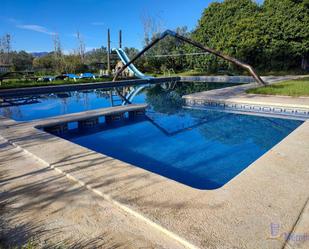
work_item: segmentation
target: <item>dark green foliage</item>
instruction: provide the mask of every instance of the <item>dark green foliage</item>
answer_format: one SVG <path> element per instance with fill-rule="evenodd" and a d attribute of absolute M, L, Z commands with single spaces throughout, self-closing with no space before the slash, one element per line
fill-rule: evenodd
<path fill-rule="evenodd" d="M 286 0 L 266 0 L 261 7 L 251 0 L 227 0 L 221 3 L 212 3 L 204 12 L 197 28 L 193 33 L 192 37 L 202 43 L 246 62 L 263 71 L 272 70 L 288 70 L 300 68 L 302 58 L 309 56 L 309 16 L 308 1 Z M 202 67 L 208 59 L 197 61 Z M 217 60 L 212 59 L 205 65 L 209 66 Z M 227 68 L 227 63 L 222 64 Z"/>
<path fill-rule="evenodd" d="M 227 0 L 219 2 L 215 2 L 211 4 L 204 10 L 195 30 L 189 32 L 186 27 L 177 28 L 176 31 L 183 36 L 189 37 L 209 47 L 220 51 L 251 65 L 263 74 L 280 72 L 280 74 L 293 73 L 303 73 L 302 69 L 308 69 L 309 63 L 309 0 L 265 0 L 261 6 L 252 0 Z M 191 70 L 203 74 L 218 74 L 222 72 L 233 74 L 247 73 L 228 62 L 209 54 L 193 55 L 188 54 L 202 52 L 198 49 L 171 37 L 167 37 L 151 49 L 142 57 L 135 62 L 136 66 L 142 71 L 158 74 L 166 73 L 167 75 Z M 16 71 L 33 69 L 45 73 L 56 73 L 68 72 L 77 73 L 87 71 L 99 72 L 99 66 L 107 65 L 107 49 L 103 47 L 87 52 L 82 60 L 78 54 L 65 55 L 60 52 L 57 57 L 53 52 L 39 58 L 35 58 L 31 55 L 23 51 L 17 52 L 5 52 L 9 46 L 0 47 L 0 63 L 9 56 Z M 133 58 L 139 51 L 134 48 L 124 48 L 129 57 Z M 118 58 L 115 54 L 111 57 L 112 69 L 116 65 Z M 149 44 L 149 40 L 154 39 L 160 34 L 154 34 L 152 38 L 146 37 L 144 42 Z M 173 55 L 168 57 L 157 55 Z"/>
<path fill-rule="evenodd" d="M 12 63 L 14 66 L 14 70 L 17 71 L 31 70 L 32 69 L 32 65 L 33 57 L 32 55 L 24 51 L 19 51 L 21 52 L 13 52 L 11 53 Z"/>
<path fill-rule="evenodd" d="M 279 71 L 301 71 L 301 67 L 302 61 L 309 60 L 309 0 L 266 0 L 262 5 L 258 5 L 255 1 L 249 0 L 226 0 L 222 2 L 215 2 L 209 5 L 204 11 L 196 29 L 190 34 L 184 29 L 178 29 L 177 32 L 186 35 L 208 47 L 213 48 L 226 54 L 235 57 L 244 62 L 250 64 L 263 73 L 270 71 L 274 72 Z M 229 63 L 212 55 L 191 55 L 179 57 L 169 57 L 157 58 L 152 56 L 159 54 L 194 53 L 201 51 L 189 45 L 183 44 L 178 42 L 173 38 L 168 37 L 153 48 L 148 54 L 146 63 L 149 70 L 157 73 L 172 68 L 176 72 L 188 70 L 192 70 L 211 73 L 216 73 L 223 71 L 232 73 L 244 73 L 240 69 Z"/>
<path fill-rule="evenodd" d="M 146 55 L 146 71 L 151 71 L 157 73 L 172 70 L 176 72 L 181 71 L 187 68 L 187 62 L 185 56 L 178 56 L 187 52 L 186 47 L 184 43 L 178 40 L 173 37 L 168 37 L 156 44 Z M 188 32 L 186 27 L 176 28 L 176 32 L 184 36 L 190 36 L 190 33 Z M 168 57 L 155 57 L 159 55 L 173 55 Z M 157 34 L 151 39 L 155 39 L 160 34 Z"/>

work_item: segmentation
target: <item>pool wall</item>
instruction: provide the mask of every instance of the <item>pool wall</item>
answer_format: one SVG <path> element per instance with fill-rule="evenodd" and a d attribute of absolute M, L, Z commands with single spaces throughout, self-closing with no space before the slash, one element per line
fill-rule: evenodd
<path fill-rule="evenodd" d="M 270 96 L 250 94 L 245 94 L 246 90 L 256 87 L 255 83 L 239 85 L 226 88 L 207 91 L 186 95 L 182 97 L 184 99 L 186 107 L 199 108 L 213 108 L 217 109 L 247 113 L 252 113 L 272 115 L 279 117 L 287 117 L 305 120 L 309 118 L 309 97 L 301 97 L 297 98 L 282 96 Z"/>
<path fill-rule="evenodd" d="M 269 225 L 280 221 L 282 232 L 292 232 L 307 202 L 309 190 L 308 152 L 309 146 L 309 122 L 307 121 L 222 188 L 214 190 L 197 190 L 174 181 L 80 146 L 35 128 L 37 122 L 17 122 L 0 116 L 0 135 L 14 145 L 19 147 L 39 160 L 52 169 L 99 195 L 130 214 L 146 222 L 166 235 L 175 239 L 190 248 L 194 248 L 192 244 L 198 247 L 221 248 L 228 248 L 241 244 L 248 248 L 282 248 L 285 244 L 285 240 L 274 240 L 266 239 L 270 236 Z"/>
<path fill-rule="evenodd" d="M 254 78 L 249 76 L 228 76 L 222 75 L 224 76 L 182 76 L 180 77 L 180 81 L 187 82 L 193 82 L 191 81 L 198 82 L 207 82 L 226 83 L 236 84 L 239 83 L 251 83 L 255 82 Z"/>

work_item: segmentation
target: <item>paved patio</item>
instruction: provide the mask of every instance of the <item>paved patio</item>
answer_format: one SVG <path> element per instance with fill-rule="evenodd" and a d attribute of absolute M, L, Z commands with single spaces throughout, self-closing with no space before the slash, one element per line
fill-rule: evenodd
<path fill-rule="evenodd" d="M 112 225 L 112 233 L 119 231 L 124 234 L 123 239 L 117 237 L 114 241 L 126 244 L 128 240 L 127 234 L 132 230 L 133 236 L 142 236 L 139 243 L 132 246 L 147 245 L 166 248 L 268 248 L 309 248 L 309 203 L 309 121 L 307 121 L 228 183 L 218 190 L 197 190 L 179 183 L 110 157 L 95 152 L 34 128 L 42 121 L 28 122 L 17 122 L 0 116 L 0 135 L 3 141 L 1 158 L 5 158 L 10 163 L 1 162 L 1 172 L 5 173 L 3 179 L 11 178 L 3 192 L 10 192 L 16 183 L 21 188 L 26 184 L 36 180 L 24 178 L 20 183 L 14 180 L 19 175 L 31 175 L 34 169 L 28 165 L 34 165 L 41 174 L 39 179 L 48 181 L 50 173 L 68 187 L 74 189 L 73 206 L 77 209 L 70 221 L 71 226 L 76 226 L 75 215 L 82 215 L 89 225 L 82 223 L 80 230 L 86 232 L 90 224 L 96 224 L 96 216 L 101 226 L 97 230 L 109 231 Z M 234 87 L 221 90 L 221 97 L 225 91 L 227 97 L 234 98 L 238 94 L 243 94 L 243 88 Z M 97 201 L 91 207 L 84 209 L 80 206 L 88 194 Z M 53 219 L 59 218 L 58 222 L 69 219 L 71 210 L 53 216 Z M 8 154 L 12 145 L 23 155 L 17 159 L 12 154 Z M 102 205 L 107 208 L 98 209 L 93 218 L 88 211 L 98 205 Z M 71 193 L 59 187 L 59 195 L 69 198 Z M 294 103 L 292 99 L 283 103 L 295 105 L 303 105 L 302 100 L 297 99 Z M 110 210 L 106 217 L 115 216 L 115 220 L 111 223 L 109 218 L 104 217 L 106 210 Z M 54 184 L 51 180 L 49 187 L 57 187 L 62 184 Z M 94 240 L 99 240 L 101 235 L 95 232 Z M 292 232 L 291 240 L 287 240 L 285 235 Z M 63 117 L 53 117 L 54 122 L 60 121 Z M 60 200 L 50 194 L 55 202 Z M 8 167 L 15 169 L 7 173 Z M 43 195 L 50 192 L 48 187 Z M 2 182 L 1 191 L 5 187 Z M 215 93 L 210 91 L 208 96 Z M 33 192 L 29 196 L 33 199 Z M 70 184 L 65 178 L 71 180 Z M 23 201 L 24 196 L 18 200 Z"/>
<path fill-rule="evenodd" d="M 48 167 L 74 181 L 119 209 L 125 212 L 131 217 L 161 233 L 162 238 L 171 239 L 188 248 L 200 247 L 205 248 L 282 248 L 287 244 L 283 237 L 272 238 L 270 227 L 273 223 L 280 225 L 280 233 L 288 233 L 295 230 L 304 232 L 308 222 L 308 208 L 306 207 L 309 195 L 309 172 L 308 168 L 309 154 L 309 122 L 306 122 L 276 146 L 222 188 L 210 191 L 197 190 L 128 164 L 92 151 L 34 128 L 34 123 L 20 123 L 1 117 L 0 134 L 11 143 L 22 148 L 42 163 L 44 168 Z M 306 243 L 302 248 L 308 247 L 308 239 L 299 243 Z"/>
<path fill-rule="evenodd" d="M 185 248 L 170 237 L 162 236 L 161 233 L 116 207 L 90 191 L 48 167 L 20 149 L 13 146 L 0 138 L 0 182 L 1 190 L 0 201 L 1 207 L 0 212 L 1 216 L 0 221 L 0 245 L 6 244 L 6 249 L 10 244 L 14 249 L 31 241 L 39 248 L 133 248 Z"/>

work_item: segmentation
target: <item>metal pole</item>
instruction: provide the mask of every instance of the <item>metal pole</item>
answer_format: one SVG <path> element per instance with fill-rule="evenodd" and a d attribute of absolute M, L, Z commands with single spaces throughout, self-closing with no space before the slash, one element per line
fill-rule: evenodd
<path fill-rule="evenodd" d="M 111 69 L 110 58 L 110 29 L 108 29 L 107 40 L 107 65 L 108 75 L 112 74 L 111 73 Z"/>
<path fill-rule="evenodd" d="M 143 54 L 153 46 L 161 40 L 166 36 L 168 35 L 165 31 L 162 35 L 154 40 L 149 44 L 141 51 L 132 59 L 119 70 L 116 73 L 113 79 L 113 81 L 116 81 L 118 77 L 127 67 L 133 63 Z"/>
<path fill-rule="evenodd" d="M 253 68 L 253 67 L 240 61 L 235 58 L 223 54 L 213 49 L 206 47 L 201 44 L 191 40 L 176 33 L 175 32 L 173 36 L 194 46 L 199 48 L 204 51 L 208 52 L 217 56 L 221 58 L 237 65 L 248 71 L 256 81 L 257 83 L 262 85 L 266 85 L 266 84 L 256 72 Z"/>
<path fill-rule="evenodd" d="M 119 30 L 119 48 L 122 48 L 122 30 Z"/>
<path fill-rule="evenodd" d="M 160 37 L 159 37 L 154 40 L 141 51 L 130 61 L 119 70 L 117 71 L 113 80 L 114 81 L 116 81 L 118 77 L 129 65 L 133 63 L 148 50 L 157 43 L 164 38 L 169 35 L 188 43 L 194 46 L 199 48 L 204 51 L 215 55 L 241 67 L 248 71 L 256 81 L 258 84 L 262 85 L 266 85 L 268 84 L 261 79 L 261 78 L 250 65 L 243 63 L 235 58 L 222 54 L 219 52 L 213 49 L 206 47 L 201 44 L 190 39 L 180 35 L 175 32 L 168 30 L 166 30 L 166 31 L 162 33 Z"/>

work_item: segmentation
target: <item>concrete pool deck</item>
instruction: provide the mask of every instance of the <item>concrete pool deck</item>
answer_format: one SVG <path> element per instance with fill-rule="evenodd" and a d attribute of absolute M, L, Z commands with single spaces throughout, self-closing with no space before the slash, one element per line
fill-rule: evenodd
<path fill-rule="evenodd" d="M 252 112 L 276 115 L 288 116 L 293 115 L 293 116 L 305 119 L 309 118 L 309 97 L 293 97 L 269 95 L 251 94 L 247 94 L 246 90 L 258 87 L 257 83 L 251 83 L 249 84 L 241 85 L 225 88 L 208 91 L 200 92 L 183 96 L 187 107 L 213 108 L 212 107 L 243 112 Z M 265 77 L 264 80 L 267 80 L 271 84 L 281 81 L 300 78 L 305 76 L 292 76 L 288 77 L 279 77 L 269 78 Z"/>
<path fill-rule="evenodd" d="M 34 244 L 33 248 L 128 248 L 132 249 L 139 248 L 183 248 L 180 244 L 170 238 L 162 236 L 160 232 L 152 228 L 106 201 L 84 187 L 69 180 L 64 176 L 53 170 L 26 153 L 22 149 L 12 146 L 0 137 L 0 184 L 1 188 L 0 201 L 0 248 L 20 248 L 30 241 Z"/>
<path fill-rule="evenodd" d="M 35 128 L 37 122 L 17 122 L 6 118 L 0 117 L 0 135 L 11 144 L 27 152 L 28 156 L 32 156 L 41 163 L 42 167 L 54 169 L 57 173 L 68 178 L 127 214 L 131 217 L 159 232 L 163 238 L 174 240 L 182 246 L 189 248 L 309 248 L 309 242 L 308 237 L 298 241 L 287 241 L 284 237 L 284 233 L 294 232 L 295 236 L 308 234 L 309 212 L 308 202 L 309 194 L 309 121 L 305 122 L 277 145 L 253 163 L 246 169 L 219 190 L 200 190 L 192 188 L 118 160 L 95 152 Z M 271 234 L 271 228 L 275 224 L 275 230 Z"/>

